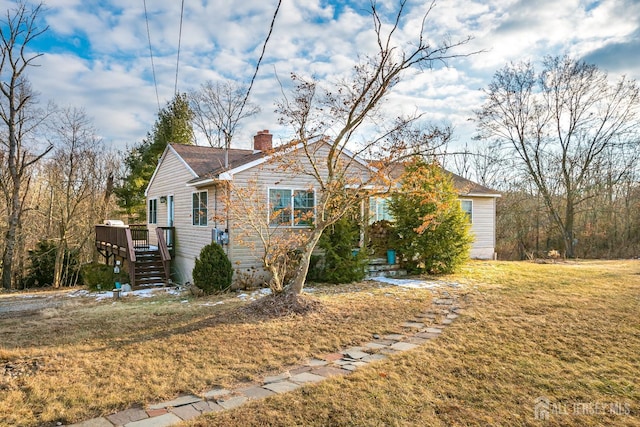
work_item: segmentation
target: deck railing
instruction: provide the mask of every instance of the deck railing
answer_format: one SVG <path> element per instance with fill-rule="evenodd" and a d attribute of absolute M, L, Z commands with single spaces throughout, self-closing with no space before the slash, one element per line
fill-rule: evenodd
<path fill-rule="evenodd" d="M 96 246 L 107 259 L 107 264 L 111 256 L 120 257 L 126 261 L 132 286 L 135 285 L 136 280 L 135 273 L 135 266 L 137 259 L 136 254 L 136 250 L 149 250 L 150 246 L 149 241 L 149 231 L 146 225 L 142 224 L 134 224 L 126 226 L 95 225 L 96 241 Z M 170 270 L 171 252 L 173 248 L 174 236 L 174 227 L 157 227 L 156 232 L 158 248 L 163 265 L 166 280 L 170 277 Z"/>

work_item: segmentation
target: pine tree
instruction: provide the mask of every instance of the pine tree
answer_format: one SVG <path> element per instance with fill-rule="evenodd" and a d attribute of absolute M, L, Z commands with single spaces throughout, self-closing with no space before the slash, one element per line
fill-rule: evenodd
<path fill-rule="evenodd" d="M 442 168 L 435 163 L 428 163 L 421 159 L 417 159 L 407 166 L 402 178 L 401 189 L 391 197 L 390 209 L 395 219 L 394 227 L 400 237 L 397 248 L 402 265 L 412 272 L 425 272 L 436 274 L 453 272 L 467 259 L 472 239 L 469 233 L 470 226 L 467 216 L 461 208 L 452 180 Z"/>
<path fill-rule="evenodd" d="M 118 205 L 127 216 L 132 220 L 139 218 L 144 218 L 146 209 L 144 192 L 149 183 L 160 157 L 169 143 L 186 144 L 193 144 L 195 140 L 192 124 L 193 114 L 190 108 L 186 94 L 177 94 L 159 113 L 153 129 L 142 142 L 130 149 L 124 161 L 126 173 L 121 185 L 114 190 L 118 200 Z"/>

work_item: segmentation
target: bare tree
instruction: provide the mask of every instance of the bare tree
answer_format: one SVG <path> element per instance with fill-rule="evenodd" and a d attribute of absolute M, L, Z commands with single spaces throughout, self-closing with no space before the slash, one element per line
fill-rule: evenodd
<path fill-rule="evenodd" d="M 545 58 L 542 72 L 536 73 L 531 63 L 510 64 L 496 73 L 486 92 L 486 102 L 476 114 L 477 125 L 482 138 L 497 141 L 513 150 L 520 166 L 533 181 L 562 237 L 566 256 L 573 257 L 575 244 L 574 228 L 577 208 L 591 196 L 589 177 L 597 173 L 598 161 L 609 149 L 618 149 L 630 145 L 638 145 L 638 113 L 640 97 L 636 82 L 623 77 L 616 84 L 609 84 L 606 73 L 593 65 L 564 56 Z"/>
<path fill-rule="evenodd" d="M 2 183 L 2 190 L 7 201 L 7 229 L 5 233 L 5 244 L 3 252 L 2 284 L 5 289 L 12 288 L 12 269 L 17 236 L 23 211 L 23 199 L 29 186 L 29 169 L 52 149 L 48 147 L 38 152 L 30 150 L 27 143 L 29 135 L 44 117 L 37 118 L 32 114 L 35 102 L 34 94 L 25 75 L 26 71 L 41 54 L 30 54 L 28 47 L 36 38 L 45 32 L 47 28 L 39 28 L 37 23 L 42 4 L 29 9 L 23 2 L 18 2 L 15 8 L 7 11 L 0 30 L 0 118 L 5 127 L 1 132 L 2 136 L 1 140 L 3 167 L 8 171 Z"/>
<path fill-rule="evenodd" d="M 229 149 L 233 138 L 243 120 L 256 115 L 260 110 L 259 106 L 251 103 L 244 103 L 248 88 L 233 81 L 214 82 L 209 80 L 201 85 L 200 89 L 189 94 L 190 107 L 194 113 L 194 124 L 205 136 L 210 146 Z"/>
<path fill-rule="evenodd" d="M 64 257 L 71 241 L 79 246 L 86 242 L 87 236 L 91 234 L 96 215 L 101 207 L 101 191 L 104 184 L 99 180 L 102 167 L 101 160 L 104 156 L 101 144 L 89 119 L 81 109 L 73 108 L 65 108 L 57 114 L 52 124 L 51 138 L 55 147 L 52 158 L 48 163 L 46 169 L 52 196 L 52 217 L 54 224 L 54 237 L 57 242 L 53 286 L 60 287 L 63 282 Z"/>
<path fill-rule="evenodd" d="M 294 134 L 295 142 L 291 147 L 295 154 L 285 150 L 279 160 L 285 169 L 311 178 L 319 190 L 315 204 L 315 216 L 312 229 L 307 233 L 301 247 L 300 261 L 289 288 L 290 293 L 298 295 L 302 292 L 312 253 L 323 231 L 370 194 L 372 185 L 383 183 L 404 159 L 416 154 L 430 152 L 449 138 L 449 131 L 421 125 L 421 115 L 385 120 L 382 109 L 390 92 L 409 69 L 430 67 L 436 62 L 445 61 L 460 55 L 451 53 L 451 49 L 468 43 L 469 38 L 453 43 L 447 40 L 435 46 L 425 34 L 427 19 L 434 5 L 430 4 L 423 16 L 422 25 L 412 43 L 397 39 L 403 30 L 407 1 L 400 1 L 399 6 L 388 24 L 374 1 L 370 4 L 377 49 L 375 54 L 364 57 L 349 76 L 331 85 L 324 86 L 317 81 L 293 75 L 295 89 L 291 98 L 285 98 L 278 106 L 282 124 L 289 126 Z M 376 162 L 372 173 L 364 174 L 362 164 L 357 161 L 363 157 Z M 318 138 L 324 139 L 325 144 L 318 144 Z"/>

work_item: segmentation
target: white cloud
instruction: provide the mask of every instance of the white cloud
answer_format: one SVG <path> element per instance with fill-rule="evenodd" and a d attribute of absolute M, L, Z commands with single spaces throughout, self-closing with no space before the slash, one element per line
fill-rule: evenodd
<path fill-rule="evenodd" d="M 467 119 L 482 102 L 481 88 L 486 87 L 494 71 L 509 62 L 527 59 L 537 60 L 548 54 L 569 53 L 594 60 L 604 70 L 609 66 L 634 78 L 640 77 L 640 60 L 636 50 L 640 45 L 640 4 L 635 0 L 569 1 L 543 0 L 533 2 L 526 0 L 451 0 L 437 3 L 426 24 L 426 35 L 437 43 L 449 34 L 453 41 L 472 35 L 474 39 L 456 52 L 462 53 L 484 49 L 485 53 L 449 61 L 449 68 L 437 67 L 431 71 L 410 73 L 390 97 L 390 110 L 419 108 L 435 119 L 445 119 L 454 124 L 464 139 L 474 131 Z M 106 140 L 120 147 L 140 141 L 154 124 L 158 106 L 153 82 L 146 25 L 142 3 L 119 0 L 88 2 L 80 0 L 49 0 L 45 19 L 50 26 L 48 53 L 40 61 L 41 67 L 30 71 L 33 87 L 42 94 L 41 99 L 85 108 Z M 273 103 L 282 96 L 276 73 L 284 87 L 290 87 L 289 72 L 295 72 L 331 80 L 350 71 L 360 55 L 375 51 L 371 17 L 367 11 L 368 1 L 284 0 L 251 99 L 262 106 L 262 113 L 246 126 L 239 139 L 246 146 L 257 129 L 271 129 L 278 138 L 287 136 L 287 130 L 279 127 Z M 251 0 L 236 2 L 225 0 L 185 1 L 178 85 L 179 91 L 190 91 L 209 79 L 234 78 L 247 83 L 252 73 L 278 1 Z M 169 0 L 146 1 L 159 97 L 162 105 L 173 96 L 180 20 L 180 2 Z M 406 21 L 396 35 L 400 46 L 409 46 L 421 25 L 424 10 L 428 3 L 412 0 L 407 3 Z M 393 0 L 378 1 L 381 13 L 388 15 L 399 2 Z M 72 51 L 74 44 L 90 50 L 78 55 Z M 12 2 L 0 1 L 3 10 Z"/>

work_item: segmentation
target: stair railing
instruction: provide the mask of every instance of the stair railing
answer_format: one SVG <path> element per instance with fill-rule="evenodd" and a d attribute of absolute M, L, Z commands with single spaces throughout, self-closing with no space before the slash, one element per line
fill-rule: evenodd
<path fill-rule="evenodd" d="M 163 266 L 165 276 L 165 280 L 168 281 L 170 277 L 170 265 L 171 257 L 166 241 L 163 228 L 157 227 L 156 232 L 158 245 L 158 249 L 160 254 Z"/>

